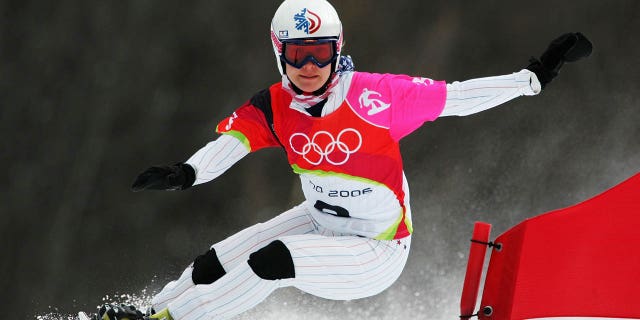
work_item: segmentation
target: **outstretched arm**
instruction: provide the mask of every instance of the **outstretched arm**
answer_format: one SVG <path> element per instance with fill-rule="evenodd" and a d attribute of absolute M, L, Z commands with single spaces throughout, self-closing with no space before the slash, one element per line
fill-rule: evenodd
<path fill-rule="evenodd" d="M 133 191 L 154 190 L 183 190 L 195 185 L 207 182 L 219 176 L 249 153 L 267 147 L 274 147 L 279 145 L 275 133 L 270 130 L 270 121 L 265 112 L 270 110 L 270 92 L 266 88 L 258 93 L 229 116 L 221 121 L 216 128 L 217 132 L 223 134 L 217 139 L 209 143 L 199 150 L 185 162 L 178 163 L 173 165 L 155 166 L 147 169 L 138 176 L 131 187 Z"/>
<path fill-rule="evenodd" d="M 209 143 L 199 150 L 184 163 L 178 163 L 174 165 L 156 166 L 150 167 L 139 175 L 134 182 L 132 186 L 132 191 L 155 190 L 183 190 L 195 185 L 210 181 L 223 173 L 234 164 L 248 154 L 249 152 L 242 142 L 238 139 L 229 135 L 222 135 L 216 140 Z"/>
<path fill-rule="evenodd" d="M 589 56 L 592 51 L 592 44 L 582 33 L 566 33 L 552 41 L 539 59 L 532 58 L 528 67 L 517 73 L 508 75 L 475 79 L 447 84 L 447 98 L 443 112 L 440 116 L 463 116 L 472 114 L 492 108 L 519 96 L 537 94 L 558 75 L 560 69 L 565 62 L 573 62 Z"/>
<path fill-rule="evenodd" d="M 522 95 L 533 95 L 538 94 L 541 90 L 541 85 L 534 73 L 528 70 L 524 69 L 522 71 L 508 75 L 481 78 L 447 84 L 447 97 L 444 108 L 440 116 L 464 116 L 480 112 L 497 106 Z"/>

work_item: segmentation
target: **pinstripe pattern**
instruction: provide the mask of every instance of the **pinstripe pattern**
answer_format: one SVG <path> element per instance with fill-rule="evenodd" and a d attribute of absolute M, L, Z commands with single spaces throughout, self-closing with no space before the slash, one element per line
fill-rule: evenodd
<path fill-rule="evenodd" d="M 328 299 L 344 300 L 361 298 L 377 294 L 390 286 L 399 276 L 406 262 L 410 244 L 410 238 L 386 241 L 336 233 L 321 226 L 312 218 L 306 204 L 304 203 L 268 221 L 248 228 L 212 246 L 216 251 L 227 274 L 210 285 L 194 285 L 191 279 L 191 267 L 187 268 L 179 279 L 168 284 L 152 301 L 156 309 L 167 307 L 176 320 L 189 319 L 227 319 L 248 310 L 262 301 L 278 287 L 293 286 L 311 294 Z M 261 279 L 253 272 L 246 262 L 250 254 L 265 246 L 276 239 L 282 241 L 291 252 L 295 268 L 296 278 L 273 281 Z"/>
<path fill-rule="evenodd" d="M 507 75 L 481 78 L 447 84 L 447 97 L 444 109 L 440 116 L 463 116 L 477 113 L 492 108 L 522 95 L 533 95 L 539 93 L 539 84 L 533 73 L 526 69 L 519 72 Z"/>
<path fill-rule="evenodd" d="M 248 259 L 250 254 L 262 248 L 275 240 L 285 236 L 307 234 L 315 232 L 317 228 L 307 211 L 304 205 L 299 205 L 264 223 L 260 223 L 243 230 L 224 240 L 212 246 L 216 251 L 219 259 L 225 270 L 230 270 Z"/>
<path fill-rule="evenodd" d="M 227 319 L 251 308 L 263 300 L 279 286 L 278 281 L 271 281 L 263 280 L 254 274 L 249 265 L 245 262 L 230 271 L 222 278 L 210 285 L 199 285 L 195 286 L 180 296 L 180 298 L 170 303 L 168 306 L 170 312 L 175 319 Z"/>
<path fill-rule="evenodd" d="M 249 152 L 240 140 L 230 135 L 221 135 L 218 139 L 210 142 L 189 158 L 186 163 L 190 165 L 196 169 L 196 178 L 195 185 L 207 182 L 214 179 L 222 174 L 234 164 L 248 154 Z"/>
<path fill-rule="evenodd" d="M 152 304 L 155 310 L 161 310 L 167 307 L 168 303 L 174 300 L 189 289 L 195 286 L 192 280 L 192 266 L 187 267 L 180 277 L 180 278 L 167 284 L 160 293 L 156 294 L 152 299 Z"/>
<path fill-rule="evenodd" d="M 292 253 L 297 277 L 292 281 L 292 285 L 308 293 L 328 299 L 343 300 L 363 298 L 377 294 L 391 285 L 399 276 L 406 262 L 410 244 L 410 238 L 399 240 L 377 240 L 361 237 L 351 236 L 326 237 L 318 235 L 309 235 L 305 236 L 292 236 L 282 239 Z"/>

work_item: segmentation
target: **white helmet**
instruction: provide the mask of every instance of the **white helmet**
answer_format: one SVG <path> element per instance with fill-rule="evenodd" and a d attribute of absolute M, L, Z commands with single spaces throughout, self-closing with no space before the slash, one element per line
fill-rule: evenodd
<path fill-rule="evenodd" d="M 330 3 L 325 0 L 285 0 L 276 11 L 271 23 L 271 38 L 278 68 L 281 74 L 284 74 L 282 55 L 283 43 L 289 41 L 305 39 L 316 39 L 331 40 L 335 41 L 335 48 L 337 56 L 335 61 L 339 61 L 343 40 L 342 24 L 335 9 Z M 338 63 L 334 62 L 335 68 L 336 70 Z"/>

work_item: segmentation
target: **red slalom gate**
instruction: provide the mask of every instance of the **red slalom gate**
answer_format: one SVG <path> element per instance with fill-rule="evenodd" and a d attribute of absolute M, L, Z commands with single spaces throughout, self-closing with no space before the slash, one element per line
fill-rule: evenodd
<path fill-rule="evenodd" d="M 478 295 L 484 262 L 491 229 L 491 225 L 483 222 L 476 222 L 474 226 L 473 235 L 471 241 L 467 268 L 462 293 L 461 304 L 460 302 L 461 319 L 467 319 L 473 317 Z"/>
<path fill-rule="evenodd" d="M 477 314 L 479 319 L 528 319 L 552 317 L 640 318 L 640 207 L 640 173 L 593 198 L 568 208 L 557 210 L 528 219 L 510 229 L 498 237 L 494 244 L 486 240 L 472 243 L 461 301 L 461 318 L 468 318 L 474 311 L 478 287 L 473 285 L 479 280 L 478 269 L 480 250 L 474 248 L 484 242 L 489 246 L 493 246 L 487 273 L 480 310 Z"/>

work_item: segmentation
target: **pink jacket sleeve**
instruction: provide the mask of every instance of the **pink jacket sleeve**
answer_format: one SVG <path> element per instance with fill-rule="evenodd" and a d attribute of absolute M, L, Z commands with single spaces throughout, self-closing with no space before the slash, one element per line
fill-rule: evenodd
<path fill-rule="evenodd" d="M 443 110 L 446 99 L 446 83 L 442 81 L 435 81 L 427 78 L 388 74 L 378 74 L 355 72 L 347 96 L 347 101 L 355 112 L 367 122 L 380 127 L 388 128 L 392 137 L 397 141 L 415 130 L 425 122 L 435 120 Z"/>

